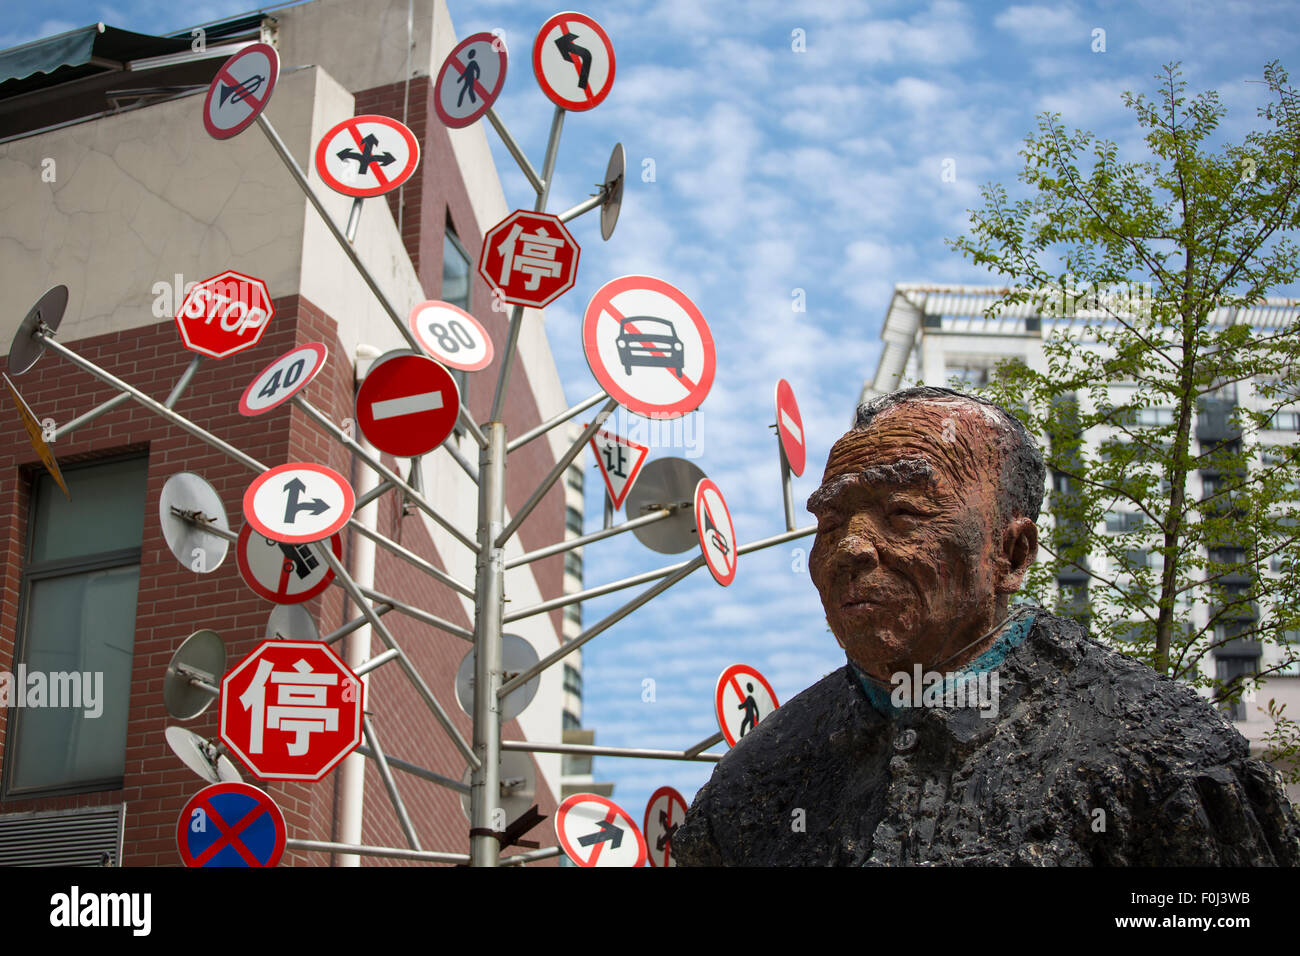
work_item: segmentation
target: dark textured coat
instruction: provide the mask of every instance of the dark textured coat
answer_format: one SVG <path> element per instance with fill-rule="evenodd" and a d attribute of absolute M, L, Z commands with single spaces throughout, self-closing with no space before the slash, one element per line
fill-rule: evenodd
<path fill-rule="evenodd" d="M 985 719 L 975 708 L 907 708 L 886 717 L 871 705 L 848 666 L 832 673 L 768 716 L 723 758 L 673 838 L 673 855 L 679 865 L 1295 865 L 1300 862 L 1300 828 L 1274 769 L 1248 755 L 1248 744 L 1229 722 L 1189 688 L 1093 641 L 1080 626 L 1039 610 L 1028 637 L 999 665 L 999 714 Z"/>

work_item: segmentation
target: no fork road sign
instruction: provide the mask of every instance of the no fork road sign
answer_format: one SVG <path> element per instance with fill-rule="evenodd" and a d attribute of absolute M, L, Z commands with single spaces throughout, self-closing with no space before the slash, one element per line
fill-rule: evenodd
<path fill-rule="evenodd" d="M 418 164 L 420 155 L 418 142 L 410 130 L 397 120 L 382 115 L 362 115 L 343 120 L 323 136 L 318 145 L 315 158 L 317 172 L 328 186 L 338 192 L 358 198 L 378 196 L 397 188 L 413 174 Z"/>

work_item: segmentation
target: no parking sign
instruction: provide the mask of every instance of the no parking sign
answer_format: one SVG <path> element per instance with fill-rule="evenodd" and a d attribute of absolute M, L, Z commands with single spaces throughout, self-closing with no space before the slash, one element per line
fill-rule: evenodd
<path fill-rule="evenodd" d="M 179 817 L 176 830 L 178 850 L 184 864 L 189 867 L 268 867 L 277 865 L 285 849 L 287 834 L 283 815 L 272 799 L 259 788 L 240 782 L 223 782 L 206 787 L 186 803 Z"/>

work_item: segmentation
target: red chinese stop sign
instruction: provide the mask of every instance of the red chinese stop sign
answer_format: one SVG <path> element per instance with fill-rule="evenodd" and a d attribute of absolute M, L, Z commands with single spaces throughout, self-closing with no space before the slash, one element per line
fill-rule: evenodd
<path fill-rule="evenodd" d="M 220 359 L 257 345 L 275 312 L 266 284 L 261 280 L 228 269 L 195 285 L 186 296 L 175 318 L 184 345 L 194 352 Z"/>
<path fill-rule="evenodd" d="M 480 274 L 494 290 L 499 289 L 502 298 L 509 303 L 541 308 L 569 290 L 575 283 L 580 249 L 559 218 L 553 215 L 517 209 L 491 229 L 485 237 L 478 266 Z"/>
<path fill-rule="evenodd" d="M 322 643 L 269 640 L 262 643 L 222 678 L 220 702 L 220 735 L 223 742 L 262 780 L 319 780 L 362 742 L 363 684 L 334 653 L 330 646 Z"/>

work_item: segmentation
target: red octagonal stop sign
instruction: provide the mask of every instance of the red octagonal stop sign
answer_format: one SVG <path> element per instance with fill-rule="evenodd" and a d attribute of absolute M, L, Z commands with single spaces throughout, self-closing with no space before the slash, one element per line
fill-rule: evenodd
<path fill-rule="evenodd" d="M 221 685 L 220 708 L 220 736 L 223 741 L 261 780 L 319 780 L 360 744 L 362 736 L 363 685 L 329 647 L 321 642 L 265 641 L 223 677 Z"/>
<path fill-rule="evenodd" d="M 195 285 L 186 296 L 175 318 L 183 342 L 188 349 L 213 358 L 223 358 L 257 345 L 275 312 L 266 284 L 261 280 L 228 269 Z"/>
<path fill-rule="evenodd" d="M 479 272 L 493 289 L 499 289 L 502 298 L 509 303 L 542 308 L 575 285 L 580 249 L 559 218 L 553 215 L 517 209 L 491 229 L 485 237 L 478 266 Z"/>

